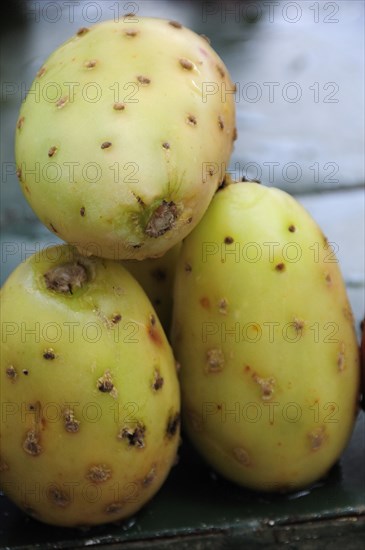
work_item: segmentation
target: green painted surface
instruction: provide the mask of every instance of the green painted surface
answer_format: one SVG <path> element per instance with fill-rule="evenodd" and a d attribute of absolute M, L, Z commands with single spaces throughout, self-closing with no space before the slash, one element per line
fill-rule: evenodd
<path fill-rule="evenodd" d="M 320 538 L 320 548 L 334 547 L 346 540 L 346 548 L 357 548 L 365 534 L 365 413 L 361 412 L 358 417 L 352 439 L 341 459 L 332 469 L 327 477 L 306 490 L 287 495 L 273 495 L 250 492 L 233 485 L 216 476 L 204 465 L 185 441 L 181 449 L 180 461 L 159 493 L 139 514 L 127 521 L 116 525 L 111 524 L 86 530 L 64 529 L 44 525 L 27 517 L 4 497 L 0 497 L 0 549 L 36 548 L 43 550 L 54 548 L 73 549 L 86 546 L 117 548 L 204 548 L 273 548 L 287 542 L 290 548 L 306 548 Z"/>

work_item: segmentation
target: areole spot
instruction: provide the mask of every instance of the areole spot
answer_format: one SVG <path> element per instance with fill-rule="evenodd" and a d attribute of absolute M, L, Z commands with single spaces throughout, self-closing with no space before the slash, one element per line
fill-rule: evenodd
<path fill-rule="evenodd" d="M 195 116 L 190 114 L 190 116 L 189 114 L 186 120 L 187 124 L 191 125 L 192 126 L 196 126 L 197 124 L 197 120 Z"/>
<path fill-rule="evenodd" d="M 108 141 L 106 141 L 101 144 L 101 149 L 107 149 L 111 147 L 112 146 L 112 142 Z"/>
<path fill-rule="evenodd" d="M 47 360 L 54 360 L 56 357 L 56 355 L 53 348 L 48 348 L 44 350 L 43 354 L 43 358 Z"/>
<path fill-rule="evenodd" d="M 208 297 L 202 297 L 199 301 L 201 306 L 205 309 L 210 309 L 210 301 Z"/>
<path fill-rule="evenodd" d="M 222 350 L 217 348 L 214 348 L 207 350 L 206 354 L 207 368 L 207 372 L 212 373 L 217 373 L 223 370 L 225 360 L 224 355 Z"/>
<path fill-rule="evenodd" d="M 148 334 L 152 341 L 156 344 L 160 346 L 161 346 L 163 342 L 162 337 L 158 328 L 156 325 L 156 319 L 153 313 L 150 317 L 150 321 L 147 327 Z"/>
<path fill-rule="evenodd" d="M 108 505 L 105 509 L 105 513 L 110 514 L 116 514 L 120 513 L 123 509 L 124 507 L 124 503 L 120 501 L 121 502 L 114 502 Z"/>
<path fill-rule="evenodd" d="M 62 491 L 59 487 L 55 486 L 52 486 L 47 488 L 46 494 L 48 499 L 49 500 L 54 504 L 62 508 L 64 508 L 68 506 L 71 502 L 70 496 L 64 491 Z"/>
<path fill-rule="evenodd" d="M 57 234 L 58 232 L 54 225 L 51 223 L 49 224 L 52 231 Z"/>
<path fill-rule="evenodd" d="M 296 231 L 296 227 L 292 224 L 288 227 L 289 232 L 293 232 L 292 233 Z"/>
<path fill-rule="evenodd" d="M 85 215 L 85 208 L 83 205 L 80 209 L 80 214 L 83 218 Z"/>
<path fill-rule="evenodd" d="M 125 35 L 129 37 L 133 37 L 137 36 L 138 33 L 139 35 L 139 31 L 138 31 L 134 29 L 130 29 L 125 31 Z"/>
<path fill-rule="evenodd" d="M 170 144 L 168 142 L 164 142 L 162 145 L 163 148 L 167 150 L 170 149 Z"/>
<path fill-rule="evenodd" d="M 218 125 L 221 131 L 222 130 L 224 129 L 224 123 L 223 119 L 219 114 L 218 119 Z"/>
<path fill-rule="evenodd" d="M 171 20 L 167 23 L 171 26 L 177 29 L 181 29 L 182 27 L 182 26 L 179 22 L 172 20 Z"/>
<path fill-rule="evenodd" d="M 325 276 L 325 280 L 327 284 L 327 286 L 332 286 L 332 278 L 330 273 L 326 273 Z"/>
<path fill-rule="evenodd" d="M 121 111 L 125 109 L 125 104 L 121 102 L 115 102 L 113 105 L 113 109 L 117 111 Z"/>
<path fill-rule="evenodd" d="M 56 146 L 52 146 L 48 151 L 48 157 L 53 157 L 57 151 L 57 147 Z"/>
<path fill-rule="evenodd" d="M 143 487 L 147 487 L 150 486 L 156 477 L 156 467 L 154 464 L 150 470 L 147 475 L 143 478 L 142 483 Z"/>
<path fill-rule="evenodd" d="M 19 130 L 23 128 L 24 124 L 25 118 L 26 117 L 22 116 L 18 119 L 17 124 L 17 129 L 19 129 Z"/>
<path fill-rule="evenodd" d="M 224 243 L 227 244 L 232 244 L 234 241 L 233 237 L 229 236 L 228 236 L 224 238 Z"/>
<path fill-rule="evenodd" d="M 180 414 L 178 411 L 177 413 L 170 415 L 167 422 L 166 431 L 166 435 L 168 438 L 172 438 L 177 433 L 180 423 Z"/>
<path fill-rule="evenodd" d="M 119 313 L 117 313 L 113 315 L 111 319 L 112 324 L 115 325 L 119 323 L 122 319 L 122 315 Z"/>
<path fill-rule="evenodd" d="M 87 33 L 89 32 L 89 28 L 85 27 L 83 27 L 79 29 L 76 34 L 78 35 L 76 36 L 83 36 Z"/>
<path fill-rule="evenodd" d="M 227 314 L 228 304 L 228 300 L 227 302 L 226 298 L 223 298 L 219 301 L 218 306 L 219 313 L 223 314 Z"/>
<path fill-rule="evenodd" d="M 281 262 L 282 263 L 280 263 L 275 266 L 275 270 L 279 272 L 283 272 L 285 269 L 285 264 Z"/>
<path fill-rule="evenodd" d="M 338 370 L 341 372 L 345 369 L 346 364 L 345 359 L 345 344 L 346 343 L 342 342 L 340 344 L 340 350 L 338 354 L 337 363 Z"/>
<path fill-rule="evenodd" d="M 76 420 L 74 415 L 74 411 L 70 408 L 66 408 L 63 412 L 64 426 L 66 431 L 70 433 L 76 433 L 79 431 L 80 427 L 80 421 Z"/>
<path fill-rule="evenodd" d="M 165 269 L 161 268 L 155 268 L 150 271 L 151 276 L 157 281 L 159 282 L 163 282 L 166 281 L 167 277 L 167 273 Z"/>
<path fill-rule="evenodd" d="M 145 447 L 145 435 L 146 429 L 143 424 L 138 422 L 135 427 L 126 427 L 122 428 L 117 437 L 122 440 L 126 440 L 129 446 L 135 447 L 141 449 Z"/>
<path fill-rule="evenodd" d="M 112 470 L 107 465 L 103 464 L 98 464 L 90 467 L 87 472 L 85 476 L 88 480 L 94 483 L 102 483 L 108 480 L 112 477 Z"/>
<path fill-rule="evenodd" d="M 269 378 L 263 378 L 259 377 L 255 372 L 252 376 L 253 380 L 260 386 L 262 392 L 261 399 L 265 401 L 267 401 L 271 399 L 274 393 L 275 379 L 271 377 Z"/>
<path fill-rule="evenodd" d="M 46 67 L 41 67 L 36 74 L 37 79 L 38 78 L 40 78 L 45 74 L 46 70 Z"/>
<path fill-rule="evenodd" d="M 352 323 L 354 322 L 354 316 L 351 308 L 349 304 L 348 303 L 343 307 L 342 311 L 345 318 Z"/>
<path fill-rule="evenodd" d="M 15 382 L 18 375 L 16 370 L 14 366 L 12 365 L 11 365 L 6 368 L 6 376 L 13 382 Z"/>
<path fill-rule="evenodd" d="M 161 389 L 163 387 L 164 381 L 163 377 L 161 375 L 159 370 L 155 368 L 154 375 L 152 386 L 153 390 L 157 391 Z"/>
<path fill-rule="evenodd" d="M 21 168 L 18 168 L 16 171 L 16 175 L 21 182 L 22 176 L 22 172 Z"/>
<path fill-rule="evenodd" d="M 318 428 L 309 433 L 308 436 L 309 441 L 311 450 L 315 452 L 319 450 L 323 445 L 323 444 L 327 439 L 327 435 L 325 429 L 326 428 L 322 426 Z"/>
<path fill-rule="evenodd" d="M 192 267 L 189 263 L 185 263 L 184 268 L 185 272 L 190 273 L 192 272 Z"/>
<path fill-rule="evenodd" d="M 151 79 L 147 77 L 142 75 L 138 75 L 137 78 L 138 82 L 143 85 L 147 85 L 151 83 Z"/>
<path fill-rule="evenodd" d="M 179 61 L 180 65 L 186 70 L 190 70 L 189 71 L 194 69 L 194 65 L 189 59 L 185 58 L 180 58 Z"/>
<path fill-rule="evenodd" d="M 93 59 L 91 60 L 89 60 L 85 61 L 84 66 L 89 69 L 94 68 L 96 66 L 97 62 L 97 60 Z"/>
<path fill-rule="evenodd" d="M 173 201 L 169 201 L 163 200 L 161 204 L 156 208 L 150 217 L 147 223 L 145 228 L 145 232 L 149 237 L 156 238 L 161 236 L 174 227 L 176 220 L 178 216 L 178 210 L 176 205 Z"/>
<path fill-rule="evenodd" d="M 82 287 L 88 280 L 88 275 L 85 267 L 79 263 L 65 263 L 50 269 L 44 276 L 47 289 L 63 294 L 70 294 L 72 295 L 75 290 Z"/>
<path fill-rule="evenodd" d="M 56 107 L 59 109 L 63 108 L 68 102 L 69 99 L 68 96 L 63 96 L 57 101 L 56 102 Z"/>
<path fill-rule="evenodd" d="M 219 74 L 222 77 L 220 78 L 224 78 L 225 76 L 225 72 L 221 66 L 220 65 L 216 65 L 217 70 Z"/>
<path fill-rule="evenodd" d="M 40 440 L 39 435 L 36 431 L 32 430 L 31 430 L 26 433 L 26 436 L 23 443 L 23 450 L 27 453 L 32 456 L 38 456 L 42 453 L 42 448 L 40 444 Z"/>
<path fill-rule="evenodd" d="M 295 330 L 297 333 L 298 335 L 299 333 L 301 334 L 305 324 L 303 319 L 298 318 L 294 318 L 293 322 L 293 326 Z"/>
<path fill-rule="evenodd" d="M 237 129 L 235 126 L 233 130 L 233 135 L 232 137 L 233 141 L 236 141 L 238 137 L 238 134 Z"/>
<path fill-rule="evenodd" d="M 112 390 L 116 391 L 113 383 L 111 374 L 109 370 L 107 370 L 102 377 L 100 377 L 97 381 L 97 387 L 100 392 L 105 393 L 110 393 L 114 391 Z"/>
<path fill-rule="evenodd" d="M 28 369 L 23 369 L 22 372 L 26 377 L 29 373 Z"/>
<path fill-rule="evenodd" d="M 241 464 L 245 466 L 250 466 L 251 462 L 249 454 L 243 447 L 237 447 L 233 449 L 233 454 L 235 459 Z"/>

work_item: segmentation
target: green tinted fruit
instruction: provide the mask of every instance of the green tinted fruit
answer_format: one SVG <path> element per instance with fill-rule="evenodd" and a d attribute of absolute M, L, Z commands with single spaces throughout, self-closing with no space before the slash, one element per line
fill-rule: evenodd
<path fill-rule="evenodd" d="M 180 366 L 184 427 L 197 448 L 211 465 L 224 476 L 242 485 L 259 490 L 290 490 L 307 485 L 324 475 L 340 456 L 351 434 L 358 403 L 359 385 L 358 352 L 351 311 L 337 260 L 318 226 L 298 202 L 282 191 L 252 183 L 230 184 L 217 192 L 203 220 L 184 241 L 177 266 L 172 341 Z"/>
<path fill-rule="evenodd" d="M 13 272 L 2 289 L 2 346 L 0 379 L 2 407 L 1 432 L 1 485 L 6 494 L 25 511 L 41 521 L 62 526 L 90 525 L 114 521 L 127 517 L 139 510 L 160 488 L 175 460 L 179 437 L 179 391 L 173 355 L 155 311 L 142 289 L 130 274 L 118 263 L 93 257 L 85 258 L 72 247 L 64 245 L 47 249 L 24 262 Z"/>

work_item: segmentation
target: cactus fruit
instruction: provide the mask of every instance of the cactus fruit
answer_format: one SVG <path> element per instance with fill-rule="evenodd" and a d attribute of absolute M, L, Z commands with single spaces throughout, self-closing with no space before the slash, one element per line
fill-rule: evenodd
<path fill-rule="evenodd" d="M 2 289 L 2 347 L 0 376 L 2 405 L 0 474 L 2 490 L 26 512 L 42 522 L 65 526 L 91 525 L 119 520 L 129 516 L 142 507 L 159 489 L 175 460 L 179 438 L 179 390 L 173 354 L 152 305 L 139 285 L 120 263 L 80 255 L 73 247 L 62 245 L 44 250 L 28 259 L 13 272 Z"/>
<path fill-rule="evenodd" d="M 88 29 L 84 28 L 50 55 L 39 71 L 21 108 L 16 129 L 16 159 L 17 173 L 25 196 L 41 221 L 60 238 L 75 246 L 85 255 L 94 255 L 111 259 L 141 259 L 160 256 L 189 233 L 202 217 L 217 187 L 223 178 L 235 137 L 235 118 L 234 85 L 223 62 L 205 39 L 174 21 L 128 15 L 123 20 L 102 22 Z"/>
<path fill-rule="evenodd" d="M 358 406 L 359 392 L 358 350 L 351 311 L 339 267 L 332 249 L 315 222 L 297 201 L 282 191 L 252 183 L 230 183 L 217 192 L 201 222 L 184 241 L 176 269 L 172 339 L 175 355 L 181 366 L 180 375 L 183 409 L 183 425 L 194 444 L 213 468 L 231 480 L 255 490 L 290 491 L 307 485 L 322 477 L 338 459 L 350 436 Z"/>
<path fill-rule="evenodd" d="M 152 259 L 146 259 L 142 261 L 136 260 L 126 260 L 122 261 L 122 265 L 131 273 L 143 288 L 155 309 L 166 335 L 170 334 L 172 311 L 172 301 L 173 287 L 176 264 L 180 249 L 182 243 L 178 243 L 161 257 Z"/>

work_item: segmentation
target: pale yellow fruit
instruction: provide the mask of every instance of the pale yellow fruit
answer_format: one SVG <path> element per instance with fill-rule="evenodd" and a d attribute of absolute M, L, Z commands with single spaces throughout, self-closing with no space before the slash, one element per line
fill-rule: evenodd
<path fill-rule="evenodd" d="M 177 267 L 172 340 L 177 358 L 181 365 L 180 375 L 185 428 L 192 441 L 211 466 L 229 479 L 252 489 L 286 491 L 305 486 L 322 477 L 339 458 L 351 434 L 357 409 L 359 390 L 358 350 L 351 311 L 337 260 L 331 248 L 316 223 L 294 198 L 279 190 L 252 183 L 233 183 L 218 191 L 202 221 L 184 242 Z"/>
<path fill-rule="evenodd" d="M 76 246 L 86 255 L 91 254 L 111 259 L 141 259 L 160 256 L 186 236 L 202 217 L 217 187 L 221 182 L 232 151 L 235 134 L 235 114 L 234 85 L 223 62 L 205 38 L 173 21 L 147 17 L 126 16 L 118 20 L 104 21 L 89 28 L 83 28 L 51 54 L 40 69 L 20 110 L 16 130 L 15 152 L 18 175 L 24 195 L 40 220 L 60 238 Z"/>
<path fill-rule="evenodd" d="M 134 514 L 159 490 L 175 460 L 179 437 L 179 390 L 173 354 L 152 305 L 134 278 L 118 263 L 93 257 L 85 258 L 72 247 L 65 245 L 46 249 L 30 258 L 13 272 L 2 289 L 2 345 L 0 378 L 2 414 L 0 427 L 1 439 L 1 485 L 6 495 L 26 512 L 43 522 L 65 526 L 91 525 L 119 520 Z"/>

